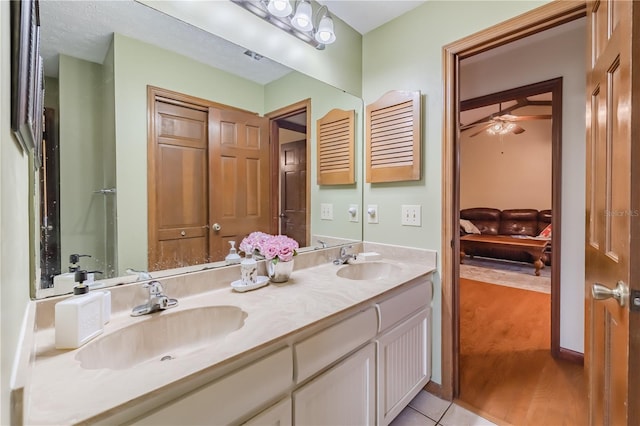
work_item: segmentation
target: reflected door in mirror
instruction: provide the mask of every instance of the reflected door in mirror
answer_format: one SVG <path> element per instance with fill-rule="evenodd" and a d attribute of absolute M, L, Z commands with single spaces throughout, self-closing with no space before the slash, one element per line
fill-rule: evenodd
<path fill-rule="evenodd" d="M 294 142 L 287 143 L 280 145 L 280 168 L 281 200 L 280 233 L 290 237 L 297 241 L 300 247 L 307 246 L 306 234 L 306 139 Z"/>
<path fill-rule="evenodd" d="M 150 174 L 149 179 L 149 270 L 166 269 L 209 262 L 208 195 L 208 112 L 201 109 L 155 101 L 155 137 L 149 153 Z"/>
<path fill-rule="evenodd" d="M 234 240 L 239 245 L 241 240 L 251 232 L 260 231 L 269 233 L 270 181 L 268 120 L 255 114 L 233 109 L 210 108 L 209 113 L 211 133 L 210 180 L 211 187 L 210 216 L 211 223 L 219 224 L 219 229 L 211 233 L 211 248 L 212 260 L 223 260 L 229 250 L 228 241 Z"/>

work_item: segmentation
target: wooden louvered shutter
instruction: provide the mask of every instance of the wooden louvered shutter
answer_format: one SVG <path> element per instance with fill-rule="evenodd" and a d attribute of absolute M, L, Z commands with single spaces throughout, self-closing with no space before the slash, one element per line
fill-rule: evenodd
<path fill-rule="evenodd" d="M 355 110 L 332 109 L 323 117 L 317 120 L 317 153 L 318 161 L 317 184 L 322 185 L 351 184 L 355 183 L 355 146 L 354 139 Z"/>
<path fill-rule="evenodd" d="M 420 180 L 420 140 L 421 96 L 420 91 L 390 91 L 366 108 L 367 147 L 366 164 L 366 181 L 371 183 L 415 180 Z"/>

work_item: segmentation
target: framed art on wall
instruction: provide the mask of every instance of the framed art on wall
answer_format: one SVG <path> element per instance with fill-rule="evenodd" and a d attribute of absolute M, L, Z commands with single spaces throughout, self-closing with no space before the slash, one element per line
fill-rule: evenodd
<path fill-rule="evenodd" d="M 39 52 L 39 11 L 38 2 L 34 0 L 11 0 L 10 5 L 11 27 L 11 127 L 24 150 L 28 152 L 38 146 L 41 139 L 42 103 L 42 85 L 41 58 Z"/>

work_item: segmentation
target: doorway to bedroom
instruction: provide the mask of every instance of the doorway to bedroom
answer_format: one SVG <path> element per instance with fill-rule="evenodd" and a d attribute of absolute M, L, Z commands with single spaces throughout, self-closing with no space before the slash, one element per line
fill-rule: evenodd
<path fill-rule="evenodd" d="M 560 128 L 562 78 L 463 100 L 460 106 L 459 181 L 460 247 L 459 292 L 459 378 L 460 400 L 486 415 L 520 424 L 523 413 L 509 414 L 505 409 L 513 404 L 514 385 L 520 386 L 522 400 L 536 392 L 536 378 L 542 374 L 552 349 L 552 270 L 556 268 L 553 255 L 554 240 L 552 218 L 560 206 L 553 203 L 554 185 L 553 176 L 561 174 L 553 160 L 554 149 L 559 150 L 561 142 L 553 133 L 553 122 Z M 465 76 L 463 64 L 461 76 Z"/>
<path fill-rule="evenodd" d="M 574 420 L 582 419 L 584 394 L 582 366 L 557 359 L 560 349 L 560 251 L 562 120 L 562 78 L 541 79 L 540 83 L 528 84 L 532 76 L 509 75 L 509 47 L 503 46 L 503 52 L 494 52 L 483 62 L 472 56 L 460 62 L 460 105 L 458 149 L 458 211 L 460 219 L 460 260 L 458 281 L 458 396 L 461 403 L 489 419 L 516 424 L 529 424 L 543 421 L 544 412 L 555 411 L 553 406 L 571 400 L 580 402 L 569 407 Z M 517 83 L 507 90 L 487 90 L 504 88 L 507 81 Z"/>
<path fill-rule="evenodd" d="M 552 92 L 538 92 L 553 84 L 561 85 L 561 81 L 531 85 L 467 100 L 461 103 L 460 164 L 460 232 L 461 242 L 460 277 L 500 285 L 551 294 L 552 240 Z"/>

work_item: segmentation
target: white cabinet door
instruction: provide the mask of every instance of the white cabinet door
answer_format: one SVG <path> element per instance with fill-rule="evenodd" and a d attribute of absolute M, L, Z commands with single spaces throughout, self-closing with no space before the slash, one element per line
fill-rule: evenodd
<path fill-rule="evenodd" d="M 242 425 L 246 426 L 288 426 L 292 425 L 292 405 L 291 398 L 288 397 L 268 408 L 252 418 Z"/>
<path fill-rule="evenodd" d="M 329 370 L 305 385 L 293 393 L 294 407 L 294 424 L 303 425 L 339 425 L 343 426 L 352 425 L 362 426 L 375 424 L 375 343 L 370 343 Z"/>
<path fill-rule="evenodd" d="M 378 406 L 378 424 L 387 425 L 396 417 L 427 383 L 431 375 L 429 325 L 430 309 L 424 309 L 383 335 L 378 340 L 378 377 L 379 383 Z"/>

